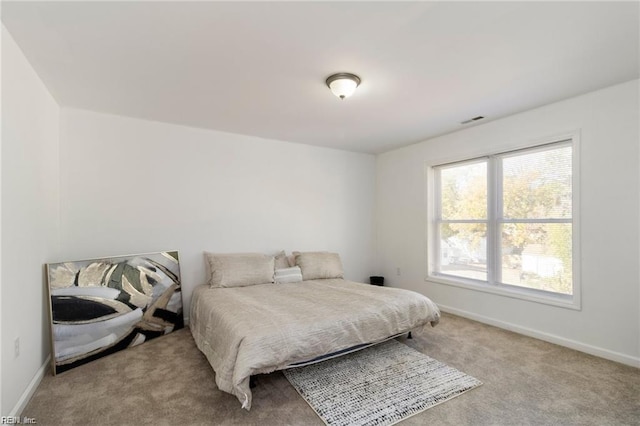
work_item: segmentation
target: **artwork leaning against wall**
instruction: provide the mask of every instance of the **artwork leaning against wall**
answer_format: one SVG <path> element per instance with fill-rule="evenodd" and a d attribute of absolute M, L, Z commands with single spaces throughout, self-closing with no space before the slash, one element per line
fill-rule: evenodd
<path fill-rule="evenodd" d="M 144 254 L 46 264 L 46 271 L 50 301 L 50 311 L 53 355 L 52 360 L 54 374 L 60 373 L 102 357 L 171 332 L 184 326 L 182 304 L 179 258 L 177 250 Z"/>

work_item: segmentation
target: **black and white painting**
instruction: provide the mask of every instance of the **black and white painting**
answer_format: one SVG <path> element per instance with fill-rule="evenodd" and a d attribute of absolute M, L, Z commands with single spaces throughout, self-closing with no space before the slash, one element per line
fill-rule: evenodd
<path fill-rule="evenodd" d="M 51 305 L 53 360 L 54 375 L 102 357 L 171 332 L 184 326 L 182 307 L 179 258 L 177 250 L 153 253 L 47 264 L 46 269 Z"/>

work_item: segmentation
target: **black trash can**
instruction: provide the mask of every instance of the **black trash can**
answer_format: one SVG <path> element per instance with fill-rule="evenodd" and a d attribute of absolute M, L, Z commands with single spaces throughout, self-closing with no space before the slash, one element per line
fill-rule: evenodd
<path fill-rule="evenodd" d="M 380 286 L 384 286 L 384 277 L 380 276 L 370 276 L 370 284 Z"/>

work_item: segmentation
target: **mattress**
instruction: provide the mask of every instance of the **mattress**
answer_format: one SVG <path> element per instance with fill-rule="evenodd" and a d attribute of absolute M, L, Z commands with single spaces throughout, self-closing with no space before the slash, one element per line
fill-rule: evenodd
<path fill-rule="evenodd" d="M 268 373 L 361 345 L 379 342 L 404 332 L 416 331 L 429 324 L 436 325 L 441 317 L 438 307 L 427 297 L 412 291 L 387 287 L 380 287 L 338 279 L 324 279 L 282 284 L 263 284 L 244 287 L 214 288 L 204 285 L 197 287 L 193 294 L 190 313 L 190 328 L 197 346 L 205 355 L 215 372 L 215 380 L 219 389 L 235 395 L 246 410 L 250 409 L 252 396 L 249 381 L 251 375 Z"/>

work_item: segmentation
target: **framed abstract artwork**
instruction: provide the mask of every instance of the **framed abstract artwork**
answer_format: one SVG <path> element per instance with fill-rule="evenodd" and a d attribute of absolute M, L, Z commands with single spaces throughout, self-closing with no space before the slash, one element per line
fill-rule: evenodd
<path fill-rule="evenodd" d="M 121 350 L 138 345 L 148 340 L 167 334 L 184 326 L 182 303 L 179 258 L 177 251 L 160 252 L 47 264 L 46 271 L 49 292 L 52 345 L 52 361 L 54 374 L 60 373 Z"/>

